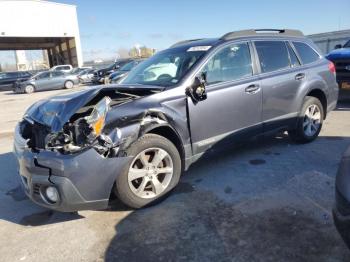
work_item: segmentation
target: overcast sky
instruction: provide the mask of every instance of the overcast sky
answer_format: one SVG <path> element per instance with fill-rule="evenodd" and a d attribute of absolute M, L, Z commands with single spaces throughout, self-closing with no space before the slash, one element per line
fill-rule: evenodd
<path fill-rule="evenodd" d="M 346 29 L 350 29 L 350 0 L 335 0 L 331 1 L 321 0 L 293 0 L 288 1 L 276 0 L 254 0 L 244 1 L 222 0 L 174 0 L 170 1 L 162 0 L 137 0 L 133 1 L 103 0 L 57 0 L 57 2 L 77 5 L 77 9 L 84 60 L 114 57 L 119 47 L 128 49 L 134 45 L 139 44 L 158 49 L 166 48 L 178 40 L 207 37 L 218 37 L 229 31 L 253 28 L 291 28 L 300 29 L 306 34 L 325 32 Z"/>

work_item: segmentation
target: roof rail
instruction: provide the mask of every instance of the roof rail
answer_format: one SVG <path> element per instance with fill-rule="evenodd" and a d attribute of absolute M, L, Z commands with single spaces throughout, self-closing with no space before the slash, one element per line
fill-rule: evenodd
<path fill-rule="evenodd" d="M 189 43 L 195 41 L 203 40 L 203 38 L 199 39 L 193 39 L 180 41 L 170 46 L 170 48 L 171 48 L 184 44 Z"/>
<path fill-rule="evenodd" d="M 248 29 L 250 30 L 246 30 L 230 32 L 219 38 L 222 40 L 231 40 L 237 38 L 251 36 L 273 36 L 277 34 L 279 34 L 285 36 L 300 37 L 305 35 L 300 31 L 299 30 L 287 29 Z"/>

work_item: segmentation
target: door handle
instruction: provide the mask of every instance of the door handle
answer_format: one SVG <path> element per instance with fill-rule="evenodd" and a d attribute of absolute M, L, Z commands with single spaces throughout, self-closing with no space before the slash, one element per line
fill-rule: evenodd
<path fill-rule="evenodd" d="M 300 73 L 295 76 L 295 80 L 298 80 L 299 81 L 305 78 L 305 74 L 304 73 Z"/>
<path fill-rule="evenodd" d="M 253 94 L 257 93 L 260 89 L 260 86 L 257 84 L 252 84 L 245 88 L 245 92 L 249 94 Z"/>

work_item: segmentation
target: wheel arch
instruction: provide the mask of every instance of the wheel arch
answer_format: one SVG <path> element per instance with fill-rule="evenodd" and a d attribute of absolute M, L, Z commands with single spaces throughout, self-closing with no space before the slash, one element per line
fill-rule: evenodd
<path fill-rule="evenodd" d="M 179 135 L 173 127 L 172 127 L 168 124 L 157 124 L 159 125 L 155 125 L 151 126 L 143 132 L 143 134 L 150 133 L 159 135 L 167 139 L 173 143 L 177 149 L 180 155 L 181 159 L 182 168 L 184 167 L 185 161 L 185 150 L 181 139 Z"/>

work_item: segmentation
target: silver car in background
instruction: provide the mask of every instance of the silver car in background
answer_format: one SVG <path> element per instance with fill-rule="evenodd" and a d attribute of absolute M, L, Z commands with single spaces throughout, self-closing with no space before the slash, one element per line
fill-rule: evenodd
<path fill-rule="evenodd" d="M 41 72 L 36 74 L 32 77 L 26 81 L 20 82 L 15 83 L 14 88 L 14 93 L 32 93 L 36 91 L 42 91 L 47 90 L 60 89 L 64 88 L 69 89 L 73 88 L 75 84 L 76 85 L 80 83 L 76 75 L 72 75 L 66 74 L 61 71 L 47 71 Z"/>

